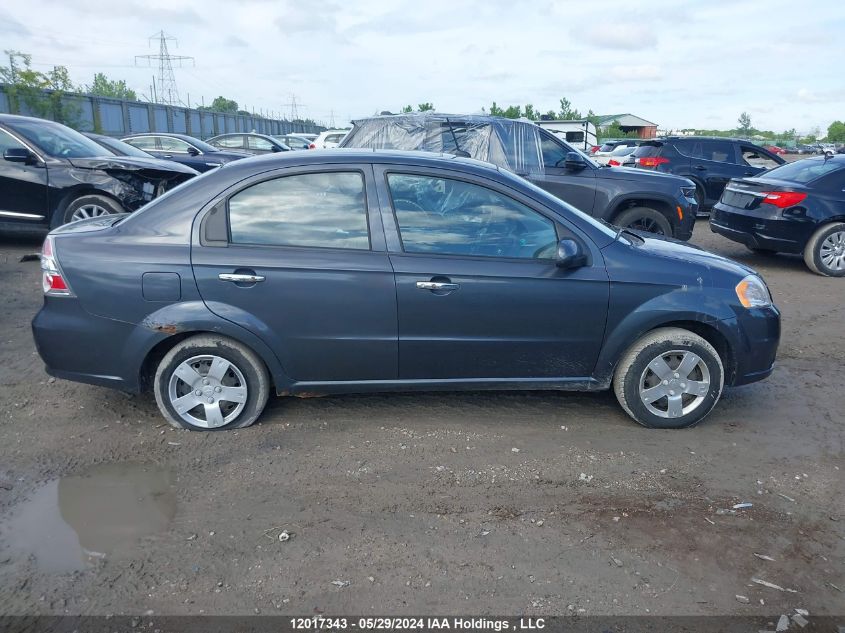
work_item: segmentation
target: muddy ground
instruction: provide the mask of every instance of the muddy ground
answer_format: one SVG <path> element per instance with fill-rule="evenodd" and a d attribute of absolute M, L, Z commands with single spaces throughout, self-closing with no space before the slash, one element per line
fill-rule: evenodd
<path fill-rule="evenodd" d="M 811 275 L 799 258 L 757 256 L 713 234 L 699 221 L 693 242 L 753 265 L 764 274 L 783 313 L 783 337 L 776 373 L 766 382 L 730 390 L 703 425 L 687 431 L 646 431 L 627 418 L 610 394 L 478 393 L 359 396 L 272 400 L 259 425 L 239 432 L 189 434 L 164 425 L 151 396 L 135 397 L 97 387 L 49 380 L 35 351 L 28 323 L 41 304 L 38 262 L 18 263 L 21 255 L 38 249 L 38 241 L 6 238 L 0 250 L 0 614 L 392 613 L 561 614 L 777 614 L 804 607 L 813 615 L 845 613 L 845 499 L 843 447 L 845 412 L 845 282 Z M 733 514 L 718 513 L 742 501 L 754 504 Z M 752 582 L 753 578 L 777 585 L 781 590 Z"/>

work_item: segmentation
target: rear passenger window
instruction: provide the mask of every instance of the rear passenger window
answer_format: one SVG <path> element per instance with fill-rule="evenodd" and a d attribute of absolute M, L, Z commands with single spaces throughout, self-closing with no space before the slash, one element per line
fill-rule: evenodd
<path fill-rule="evenodd" d="M 709 161 L 728 163 L 735 163 L 734 147 L 730 142 L 702 140 L 693 142 L 691 146 L 686 144 L 675 144 L 681 153 L 691 157 Z"/>
<path fill-rule="evenodd" d="M 287 176 L 263 182 L 244 189 L 229 199 L 230 242 L 237 244 L 316 247 L 366 250 L 370 248 L 363 176 L 357 172 L 328 172 Z"/>

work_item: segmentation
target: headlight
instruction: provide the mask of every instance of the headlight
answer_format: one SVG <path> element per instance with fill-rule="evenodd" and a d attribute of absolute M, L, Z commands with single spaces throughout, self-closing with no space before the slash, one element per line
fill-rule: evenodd
<path fill-rule="evenodd" d="M 772 305 L 772 300 L 768 289 L 762 279 L 754 275 L 749 275 L 742 280 L 735 288 L 736 293 L 739 300 L 742 305 L 747 308 L 760 307 L 767 307 Z"/>
<path fill-rule="evenodd" d="M 695 186 L 685 186 L 681 187 L 681 191 L 684 196 L 685 197 L 693 199 L 695 198 L 695 193 L 696 189 Z"/>

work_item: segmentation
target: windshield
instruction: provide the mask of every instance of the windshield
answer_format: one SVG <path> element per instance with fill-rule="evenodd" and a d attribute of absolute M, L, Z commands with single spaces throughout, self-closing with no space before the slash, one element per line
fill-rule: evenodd
<path fill-rule="evenodd" d="M 198 139 L 190 137 L 184 139 L 180 139 L 194 146 L 198 149 L 205 153 L 220 152 L 220 148 L 213 146 Z M 180 137 L 173 137 L 178 139 Z"/>
<path fill-rule="evenodd" d="M 69 158 L 87 158 L 108 156 L 112 153 L 94 141 L 75 131 L 63 125 L 43 120 L 31 120 L 23 119 L 7 123 L 11 128 L 23 136 L 46 154 L 56 157 Z"/>
<path fill-rule="evenodd" d="M 108 137 L 99 137 L 94 140 L 117 155 L 138 157 L 145 158 L 150 158 L 153 156 L 140 149 L 122 141 Z"/>
<path fill-rule="evenodd" d="M 821 158 L 815 158 L 807 159 L 785 164 L 774 168 L 765 173 L 765 179 L 775 179 L 804 184 L 808 183 L 837 170 L 845 169 L 845 162 Z"/>
<path fill-rule="evenodd" d="M 630 154 L 634 152 L 637 146 L 619 146 L 611 152 L 611 156 L 624 156 Z"/>

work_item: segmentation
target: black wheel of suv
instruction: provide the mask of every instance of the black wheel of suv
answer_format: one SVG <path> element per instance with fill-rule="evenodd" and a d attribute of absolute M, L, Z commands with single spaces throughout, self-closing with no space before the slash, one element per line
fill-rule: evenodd
<path fill-rule="evenodd" d="M 804 251 L 804 259 L 806 264 L 811 271 L 824 276 L 841 277 L 845 276 L 845 223 L 837 222 L 822 226 L 815 232 L 806 245 Z"/>
<path fill-rule="evenodd" d="M 172 426 L 191 430 L 212 431 L 243 428 L 253 424 L 265 407 L 269 395 L 270 383 L 267 369 L 259 357 L 245 346 L 228 338 L 211 335 L 196 335 L 179 343 L 162 358 L 155 373 L 154 384 L 155 398 L 162 413 Z"/>
<path fill-rule="evenodd" d="M 615 394 L 621 406 L 637 423 L 650 428 L 676 429 L 693 426 L 701 421 L 712 409 L 720 398 L 724 384 L 724 368 L 718 353 L 705 339 L 689 331 L 679 328 L 661 328 L 646 334 L 627 351 L 617 367 L 613 382 Z"/>
<path fill-rule="evenodd" d="M 673 231 L 671 225 L 666 216 L 655 210 L 647 207 L 633 207 L 624 211 L 618 215 L 614 222 L 617 226 L 668 236 L 673 236 Z"/>
<path fill-rule="evenodd" d="M 93 194 L 79 197 L 71 202 L 60 217 L 61 221 L 53 226 L 56 226 L 80 220 L 114 214 L 126 213 L 121 205 L 113 199 L 100 195 Z"/>

